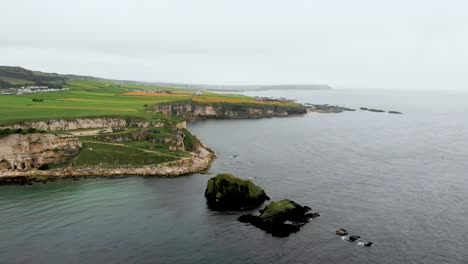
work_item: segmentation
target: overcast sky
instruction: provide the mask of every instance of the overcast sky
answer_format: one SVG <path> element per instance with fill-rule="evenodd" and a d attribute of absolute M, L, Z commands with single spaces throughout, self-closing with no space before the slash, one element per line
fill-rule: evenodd
<path fill-rule="evenodd" d="M 17 65 L 36 70 L 81 74 L 120 79 L 151 81 L 215 84 L 299 84 L 324 83 L 339 88 L 391 88 L 468 89 L 468 0 L 462 0 L 228 0 L 57 0 L 0 0 L 0 65 Z"/>

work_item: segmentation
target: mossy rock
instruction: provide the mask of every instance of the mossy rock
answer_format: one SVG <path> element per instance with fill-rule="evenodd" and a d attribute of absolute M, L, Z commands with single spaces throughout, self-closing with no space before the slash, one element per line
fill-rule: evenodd
<path fill-rule="evenodd" d="M 287 199 L 272 202 L 268 205 L 262 210 L 260 210 L 260 214 L 259 218 L 263 221 L 276 222 L 280 222 L 291 221 L 298 225 L 302 225 L 308 222 L 308 219 L 317 217 L 320 214 L 316 213 L 306 213 L 312 209 L 307 206 L 303 206 L 291 200 Z"/>
<path fill-rule="evenodd" d="M 257 216 L 249 214 L 240 216 L 237 221 L 249 223 L 277 237 L 286 237 L 293 233 L 298 232 L 301 226 L 305 225 L 311 219 L 319 216 L 319 213 L 307 213 L 311 208 L 306 206 L 302 206 L 293 201 L 284 198 L 283 200 L 272 202 L 262 210 L 260 210 L 261 215 Z"/>
<path fill-rule="evenodd" d="M 306 212 L 306 210 L 303 210 L 302 206 L 288 199 L 282 199 L 284 200 L 276 201 L 272 202 L 268 205 L 261 211 L 261 215 L 258 217 L 264 221 L 281 221 L 281 218 L 286 218 L 285 216 L 289 214 L 294 211 L 301 211 Z"/>
<path fill-rule="evenodd" d="M 269 199 L 264 190 L 249 180 L 243 180 L 231 174 L 218 174 L 218 175 L 208 180 L 205 196 L 207 199 L 208 206 L 213 209 L 222 210 L 245 210 L 255 208 L 264 202 L 264 201 Z"/>

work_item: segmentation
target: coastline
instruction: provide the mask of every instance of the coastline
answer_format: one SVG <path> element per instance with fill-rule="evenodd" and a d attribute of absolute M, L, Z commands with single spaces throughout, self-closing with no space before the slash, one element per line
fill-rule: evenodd
<path fill-rule="evenodd" d="M 179 160 L 158 164 L 138 167 L 118 168 L 81 167 L 69 167 L 42 171 L 38 169 L 26 171 L 6 171 L 0 172 L 0 185 L 13 184 L 26 184 L 24 183 L 47 181 L 62 178 L 74 178 L 97 177 L 130 176 L 146 176 L 173 177 L 200 173 L 208 170 L 216 155 L 210 148 L 200 145 L 195 151 L 191 153 L 192 157 Z"/>
<path fill-rule="evenodd" d="M 36 162 L 17 161 L 13 160 L 9 165 L 5 163 L 4 170 L 0 169 L 0 185 L 17 184 L 23 185 L 35 182 L 44 182 L 62 178 L 106 177 L 123 176 L 144 176 L 173 177 L 194 174 L 207 171 L 215 157 L 214 151 L 204 145 L 198 138 L 198 143 L 195 149 L 189 152 L 190 156 L 176 160 L 153 164 L 134 166 L 130 165 L 110 167 L 98 165 L 75 165 L 71 163 L 63 167 L 41 170 Z M 184 102 L 162 104 L 153 105 L 153 112 L 180 118 L 185 121 L 170 125 L 172 130 L 186 129 L 186 122 L 192 122 L 209 119 L 256 119 L 282 117 L 299 117 L 308 113 L 302 105 L 298 107 L 261 105 L 212 104 L 188 104 Z M 114 127 L 129 127 L 139 129 L 164 127 L 164 123 L 160 121 L 147 121 L 136 118 L 104 117 L 95 118 L 84 117 L 68 120 L 59 119 L 38 121 L 26 121 L 0 127 L 4 129 L 28 129 L 32 128 L 49 131 L 63 131 L 94 128 L 93 132 L 107 131 Z M 50 153 L 52 164 L 57 162 L 60 158 L 68 153 L 56 156 L 57 148 L 47 149 L 50 144 L 41 144 L 45 148 L 37 151 L 37 146 L 34 148 L 38 154 Z M 38 139 L 30 141 L 36 145 L 45 134 L 38 134 Z M 175 143 L 177 148 L 184 138 L 179 135 Z M 123 136 L 119 134 L 118 142 L 126 140 Z M 37 161 L 37 157 L 29 157 L 29 159 Z M 26 150 L 31 150 L 31 144 Z M 8 166 L 15 169 L 6 169 Z M 164 143 L 170 142 L 165 139 Z M 83 136 L 80 130 L 79 135 Z"/>

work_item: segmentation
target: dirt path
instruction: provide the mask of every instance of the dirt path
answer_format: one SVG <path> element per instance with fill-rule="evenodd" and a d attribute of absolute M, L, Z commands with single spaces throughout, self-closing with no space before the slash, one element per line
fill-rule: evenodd
<path fill-rule="evenodd" d="M 176 158 L 181 159 L 190 159 L 187 157 L 182 157 L 174 155 L 172 155 L 160 152 L 161 151 L 151 150 L 147 150 L 139 148 L 128 146 L 124 144 L 118 143 L 104 142 L 96 141 L 82 140 L 82 142 L 87 143 L 99 144 L 110 145 L 118 146 L 127 148 L 137 150 L 144 152 L 156 154 L 160 156 L 164 156 Z"/>
<path fill-rule="evenodd" d="M 76 131 L 70 131 L 67 133 L 77 136 L 85 136 L 98 135 L 99 133 L 102 129 L 98 129 L 94 130 L 90 130 Z"/>

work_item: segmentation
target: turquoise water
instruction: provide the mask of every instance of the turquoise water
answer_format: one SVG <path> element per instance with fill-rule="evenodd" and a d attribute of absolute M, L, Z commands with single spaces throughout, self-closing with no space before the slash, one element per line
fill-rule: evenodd
<path fill-rule="evenodd" d="M 294 97 L 304 102 L 338 104 L 349 107 L 366 107 L 402 111 L 404 116 L 360 111 L 340 114 L 309 114 L 303 117 L 254 120 L 217 120 L 191 123 L 188 128 L 219 155 L 212 168 L 213 174 L 227 172 L 251 179 L 264 188 L 272 199 L 289 198 L 320 212 L 321 216 L 305 226 L 300 232 L 284 239 L 274 238 L 262 231 L 236 221 L 239 212 L 215 212 L 207 209 L 203 194 L 209 175 L 195 175 L 176 178 L 129 177 L 117 179 L 101 179 L 65 180 L 29 186 L 0 186 L 0 255 L 3 263 L 281 263 L 462 263 L 468 259 L 465 247 L 468 240 L 468 180 L 466 176 L 468 155 L 468 94 L 352 90 L 348 91 L 270 91 L 253 94 Z M 343 227 L 367 240 L 376 243 L 374 247 L 366 248 L 342 240 L 333 233 L 337 227 Z"/>

